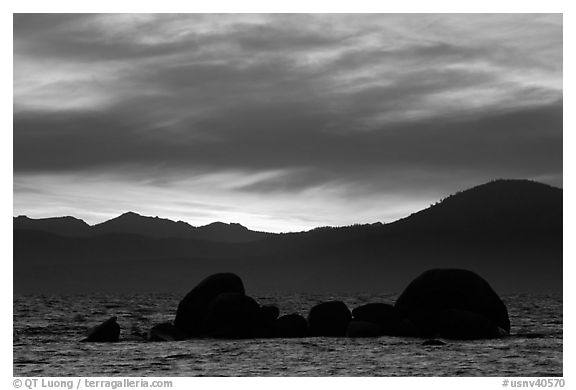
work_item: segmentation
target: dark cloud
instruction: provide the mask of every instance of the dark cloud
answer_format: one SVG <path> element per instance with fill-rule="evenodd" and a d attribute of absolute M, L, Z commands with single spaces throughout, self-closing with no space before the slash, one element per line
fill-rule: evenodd
<path fill-rule="evenodd" d="M 430 188 L 450 190 L 498 177 L 540 178 L 561 185 L 562 169 L 562 17 L 551 15 L 108 15 L 48 15 L 20 14 L 14 15 L 14 178 L 63 174 L 80 176 L 121 174 L 153 187 L 174 187 L 187 176 L 227 173 L 251 179 L 230 182 L 230 193 L 259 194 L 297 193 L 313 188 L 338 187 L 343 197 L 371 197 L 401 189 L 415 193 Z M 29 179 L 15 190 L 23 198 L 34 187 Z M 204 202 L 189 203 L 199 210 Z M 229 204 L 220 204 L 218 210 L 228 210 Z"/>
<path fill-rule="evenodd" d="M 195 131 L 198 136 L 189 138 L 180 137 L 177 142 L 145 127 L 145 121 L 133 116 L 123 117 L 122 112 L 94 113 L 27 113 L 17 114 L 14 119 L 14 168 L 16 172 L 98 169 L 112 169 L 116 166 L 135 166 L 145 170 L 160 166 L 169 169 L 199 168 L 203 170 L 292 170 L 319 171 L 320 175 L 297 174 L 298 180 L 283 180 L 280 188 L 285 189 L 290 181 L 297 186 L 316 185 L 327 179 L 352 180 L 364 173 L 401 168 L 420 167 L 428 171 L 457 169 L 471 171 L 513 175 L 533 175 L 562 171 L 562 101 L 552 105 L 457 118 L 437 118 L 433 121 L 415 121 L 389 124 L 370 131 L 350 132 L 333 132 L 326 126 L 332 119 L 330 114 L 296 105 L 276 107 L 264 105 L 227 113 L 200 124 L 202 129 Z M 271 188 L 269 183 L 264 187 L 252 185 L 248 188 Z"/>

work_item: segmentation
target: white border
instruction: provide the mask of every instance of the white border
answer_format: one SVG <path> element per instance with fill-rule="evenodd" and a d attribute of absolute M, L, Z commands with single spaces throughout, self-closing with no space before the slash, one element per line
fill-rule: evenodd
<path fill-rule="evenodd" d="M 569 368 L 574 366 L 574 289 L 571 278 L 574 274 L 574 233 L 572 225 L 575 218 L 573 189 L 574 185 L 574 156 L 571 152 L 574 145 L 574 119 L 573 113 L 574 101 L 570 94 L 570 86 L 576 85 L 570 69 L 576 69 L 573 52 L 576 47 L 573 40 L 576 21 L 574 16 L 573 1 L 519 1 L 485 0 L 471 4 L 462 0 L 378 1 L 357 0 L 346 2 L 300 0 L 279 2 L 246 0 L 212 0 L 208 2 L 181 1 L 175 0 L 152 1 L 132 0 L 128 1 L 104 0 L 87 2 L 67 0 L 35 1 L 26 0 L 3 3 L 0 25 L 3 54 L 2 69 L 2 125 L 1 138 L 2 206 L 1 233 L 4 265 L 1 274 L 2 297 L 0 306 L 2 343 L 1 371 L 5 386 L 12 388 L 12 372 L 13 368 L 12 339 L 6 336 L 12 333 L 12 225 L 12 146 L 12 13 L 27 12 L 154 12 L 277 13 L 300 12 L 339 13 L 392 13 L 448 13 L 452 12 L 521 13 L 564 13 L 564 70 L 564 103 L 564 144 L 564 325 L 564 373 L 568 387 L 574 386 Z M 346 389 L 359 384 L 364 389 L 397 388 L 411 386 L 434 389 L 482 389 L 501 388 L 502 378 L 248 378 L 173 378 L 177 389 L 189 388 L 194 385 L 199 386 L 219 385 L 241 389 L 269 389 L 272 384 L 277 390 L 292 389 L 296 386 L 314 387 L 323 386 Z"/>

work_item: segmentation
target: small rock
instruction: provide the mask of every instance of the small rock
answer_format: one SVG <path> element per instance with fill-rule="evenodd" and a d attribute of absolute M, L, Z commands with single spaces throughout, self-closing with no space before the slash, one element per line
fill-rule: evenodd
<path fill-rule="evenodd" d="M 109 319 L 98 325 L 90 329 L 86 338 L 81 341 L 83 342 L 116 342 L 119 340 L 120 330 L 120 326 L 116 323 L 118 317 L 114 316 Z"/>
<path fill-rule="evenodd" d="M 314 306 L 310 311 L 308 318 L 309 332 L 311 336 L 345 336 L 348 325 L 352 318 L 351 312 L 343 302 L 339 301 L 328 301 Z"/>
<path fill-rule="evenodd" d="M 190 336 L 176 327 L 171 323 L 167 322 L 153 326 L 148 332 L 146 339 L 149 341 L 159 342 L 164 341 L 178 341 L 187 339 Z"/>
<path fill-rule="evenodd" d="M 275 322 L 274 327 L 274 336 L 281 338 L 294 338 L 305 337 L 307 336 L 308 326 L 306 319 L 302 316 L 298 314 L 290 314 L 279 317 Z"/>

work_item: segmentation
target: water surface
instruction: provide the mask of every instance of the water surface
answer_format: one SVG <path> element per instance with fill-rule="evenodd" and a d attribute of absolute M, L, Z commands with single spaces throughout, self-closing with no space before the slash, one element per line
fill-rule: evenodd
<path fill-rule="evenodd" d="M 502 297 L 508 308 L 512 325 L 511 337 L 496 340 L 462 341 L 445 340 L 448 344 L 440 347 L 422 346 L 422 340 L 414 338 L 386 337 L 360 339 L 332 338 L 221 340 L 200 339 L 176 342 L 152 343 L 135 340 L 115 343 L 78 343 L 88 328 L 114 315 L 118 316 L 122 339 L 128 339 L 132 333 L 144 332 L 154 324 L 172 319 L 181 295 L 161 294 L 133 295 L 15 295 L 14 300 L 14 376 L 561 376 L 563 342 L 562 295 L 517 294 Z M 283 314 L 295 312 L 305 316 L 313 304 L 332 299 L 344 300 L 351 309 L 366 302 L 395 302 L 395 294 L 372 295 L 366 294 L 332 295 L 277 294 L 272 296 L 254 297 L 262 304 L 277 304 Z"/>

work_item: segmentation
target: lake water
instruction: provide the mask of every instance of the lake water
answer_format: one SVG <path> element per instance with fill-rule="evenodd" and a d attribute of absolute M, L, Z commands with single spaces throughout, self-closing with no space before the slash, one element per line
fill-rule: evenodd
<path fill-rule="evenodd" d="M 14 376 L 539 376 L 561 376 L 563 372 L 563 327 L 561 294 L 539 295 L 522 294 L 501 296 L 508 308 L 512 325 L 511 336 L 503 339 L 474 341 L 446 341 L 447 345 L 439 347 L 422 346 L 422 340 L 414 338 L 384 337 L 363 339 L 329 338 L 231 340 L 200 339 L 177 342 L 153 343 L 134 340 L 115 343 L 79 343 L 87 329 L 116 314 L 121 328 L 121 338 L 127 339 L 134 332 L 144 332 L 157 323 L 172 320 L 181 295 L 159 294 L 140 295 L 71 295 L 67 296 L 45 295 L 18 295 L 14 296 L 13 361 Z M 344 300 L 350 309 L 368 302 L 395 302 L 395 294 L 312 295 L 278 294 L 255 298 L 262 304 L 276 304 L 283 314 L 295 312 L 306 316 L 309 309 L 319 302 L 334 299 Z"/>

